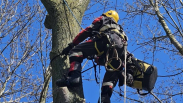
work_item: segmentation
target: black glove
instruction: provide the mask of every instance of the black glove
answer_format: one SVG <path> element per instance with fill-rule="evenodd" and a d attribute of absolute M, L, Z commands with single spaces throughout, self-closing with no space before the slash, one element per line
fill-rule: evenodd
<path fill-rule="evenodd" d="M 74 47 L 73 43 L 69 43 L 67 47 L 63 49 L 63 50 L 61 54 L 62 55 L 68 55 L 69 51 Z"/>

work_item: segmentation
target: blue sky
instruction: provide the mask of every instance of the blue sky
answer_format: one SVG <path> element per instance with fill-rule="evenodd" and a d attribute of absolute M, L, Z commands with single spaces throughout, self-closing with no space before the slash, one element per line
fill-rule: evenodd
<path fill-rule="evenodd" d="M 170 53 L 166 53 L 166 51 L 161 51 L 155 52 L 156 56 L 155 55 L 155 60 L 153 63 L 152 52 L 150 51 L 145 51 L 150 49 L 152 47 L 148 46 L 140 47 L 142 45 L 137 45 L 145 41 L 149 41 L 149 38 L 152 38 L 152 34 L 148 34 L 147 30 L 146 25 L 142 25 L 141 27 L 137 26 L 137 24 L 148 22 L 151 29 L 152 28 L 158 26 L 157 21 L 151 21 L 150 22 L 151 18 L 148 18 L 143 20 L 142 17 L 147 15 L 140 16 L 142 15 L 140 15 L 134 18 L 132 18 L 128 19 L 129 15 L 126 15 L 126 13 L 121 11 L 118 6 L 122 5 L 120 0 L 115 0 L 118 1 L 117 6 L 117 10 L 119 13 L 120 19 L 119 23 L 123 26 L 125 32 L 129 39 L 128 44 L 128 51 L 132 52 L 136 58 L 143 60 L 151 64 L 152 64 L 158 68 L 158 75 L 166 75 L 175 74 L 180 71 L 174 71 L 170 69 L 175 67 L 176 66 L 182 68 L 182 58 L 178 56 L 174 56 L 175 60 L 172 61 L 169 56 L 170 56 Z M 86 101 L 86 103 L 95 103 L 98 101 L 100 88 L 99 86 L 100 85 L 95 82 L 94 69 L 91 69 L 81 75 L 83 75 L 83 83 L 84 93 Z M 90 25 L 95 18 L 99 16 L 103 13 L 111 9 L 115 9 L 116 4 L 114 0 L 106 0 L 110 2 L 110 6 L 106 8 L 102 8 L 104 7 L 100 4 L 104 4 L 104 3 L 93 5 L 90 9 L 85 12 L 86 17 L 90 17 L 88 18 L 83 18 L 82 23 L 82 27 L 85 28 Z M 164 83 L 161 88 L 169 90 L 167 85 L 169 84 L 164 80 L 172 80 L 172 81 L 177 78 L 158 78 L 154 91 L 158 91 L 159 88 L 156 88 L 162 83 Z M 133 92 L 136 93 L 136 89 L 134 89 L 127 87 L 127 96 L 129 96 L 132 98 L 142 101 L 144 100 L 144 97 L 140 97 L 138 94 L 136 94 L 132 96 Z M 115 92 L 111 98 L 111 102 L 114 103 L 122 103 L 123 101 L 123 97 L 121 97 L 117 94 Z M 105 71 L 105 67 L 101 67 L 101 74 L 99 74 L 99 71 L 97 67 L 97 75 L 101 77 L 101 81 L 102 81 Z M 92 66 L 92 62 L 90 60 L 86 66 L 85 66 L 84 70 L 85 70 Z M 37 21 L 35 19 L 35 25 L 33 28 L 36 32 L 37 26 L 38 28 L 41 26 L 36 24 Z M 158 31 L 154 33 L 157 34 L 161 32 L 164 36 L 165 34 L 163 30 L 162 31 Z M 139 39 L 138 38 L 137 33 L 138 35 L 143 34 L 141 35 L 146 37 Z M 182 99 L 179 97 L 173 97 L 173 99 L 179 98 L 177 100 L 177 101 Z M 114 90 L 119 91 L 119 89 L 117 85 Z M 52 98 L 48 99 L 48 103 L 52 102 Z M 35 69 L 39 69 L 42 67 L 38 65 Z M 147 97 L 154 98 L 150 95 L 145 96 Z M 85 63 L 86 59 L 85 59 L 82 64 Z M 164 98 L 164 96 L 160 96 L 160 98 Z M 127 2 L 132 3 L 132 0 Z M 31 31 L 32 34 L 34 34 L 34 31 Z M 49 58 L 49 54 L 44 54 L 48 56 Z M 50 81 L 50 88 L 51 86 L 52 85 Z M 122 9 L 126 9 L 123 6 Z M 90 13 L 94 13 L 90 15 L 88 15 Z M 46 32 L 42 32 L 43 35 Z M 85 79 L 90 79 L 90 81 L 89 81 Z M 27 100 L 21 100 L 24 102 Z M 123 90 L 123 87 L 120 88 Z M 168 45 L 164 45 L 165 47 Z M 159 63 L 157 59 L 159 59 Z M 98 12 L 95 11 L 98 10 Z M 128 98 L 127 101 L 129 101 Z M 43 54 L 45 53 L 44 51 Z"/>
<path fill-rule="evenodd" d="M 140 27 L 137 27 L 134 25 L 139 24 L 144 22 L 148 22 L 149 27 L 152 29 L 156 27 L 161 26 L 156 22 L 158 21 L 147 21 L 152 19 L 150 18 L 152 17 L 147 18 L 147 20 L 143 20 L 143 16 L 149 16 L 146 14 L 140 15 L 135 18 L 132 19 L 134 20 L 129 20 L 129 21 L 133 21 L 134 23 L 135 24 L 128 23 L 128 19 L 124 19 L 128 17 L 125 12 L 124 12 L 119 11 L 119 15 L 121 19 L 118 23 L 122 25 L 129 39 L 128 44 L 128 51 L 132 52 L 136 58 L 152 64 L 158 68 L 158 75 L 162 76 L 167 75 L 175 74 L 181 71 L 175 71 L 169 70 L 171 71 L 167 72 L 167 68 L 169 68 L 168 70 L 173 68 L 175 67 L 169 63 L 171 63 L 178 67 L 182 67 L 182 59 L 177 59 L 181 57 L 178 56 L 174 56 L 175 60 L 170 59 L 170 54 L 165 51 L 161 50 L 157 52 L 156 50 L 155 54 L 155 58 L 152 58 L 152 52 L 150 51 L 142 52 L 144 51 L 151 48 L 150 46 L 146 46 L 139 48 L 141 46 L 136 44 L 144 42 L 139 40 L 137 43 L 136 34 L 140 32 L 147 39 L 143 39 L 141 40 L 149 41 L 148 37 L 149 38 L 152 38 L 153 34 L 147 34 L 147 28 L 145 24 Z M 82 79 L 88 78 L 88 76 L 92 79 L 94 80 L 90 81 L 84 80 L 83 81 L 84 93 L 86 100 L 87 103 L 96 103 L 98 99 L 99 95 L 99 84 L 95 83 L 94 72 L 93 70 L 90 70 L 82 75 L 85 77 Z M 110 7 L 105 9 L 103 9 L 96 12 L 92 15 L 89 16 L 91 20 L 83 20 L 83 24 L 87 24 L 82 26 L 84 27 L 84 28 L 92 23 L 92 20 L 108 10 L 113 9 L 114 11 L 114 7 Z M 155 88 L 155 91 L 158 90 L 157 85 L 158 84 L 164 83 L 164 87 L 166 87 L 167 89 L 167 85 L 171 86 L 171 84 L 168 84 L 164 81 L 168 80 L 167 81 L 170 79 L 166 78 L 158 77 Z M 120 97 L 116 94 L 114 94 L 111 98 L 112 103 L 119 103 L 123 102 L 123 98 L 124 97 Z M 141 97 L 137 94 L 130 96 L 131 97 L 138 100 L 143 101 L 143 97 Z M 127 87 L 127 91 L 130 93 L 127 92 L 127 96 L 131 94 L 130 92 L 136 92 L 136 90 L 131 88 Z M 159 36 L 157 35 L 159 32 L 163 34 L 161 35 L 166 35 L 163 29 L 156 32 L 155 31 L 155 36 Z M 89 14 L 95 11 L 95 9 L 91 9 L 87 11 L 86 10 L 85 14 Z M 105 72 L 105 68 L 102 67 L 101 75 L 102 79 Z M 92 7 L 93 8 L 100 9 L 101 5 L 99 4 Z M 86 69 L 91 66 L 92 62 L 85 67 L 85 69 Z M 153 98 L 152 94 L 145 97 L 148 97 Z M 177 98 L 178 101 L 181 98 L 175 96 L 174 99 Z M 122 100 L 118 102 L 117 98 L 121 98 Z M 114 90 L 119 90 L 117 85 Z M 170 29 L 174 29 L 169 25 L 171 24 L 168 24 Z M 162 12 L 165 12 L 161 7 Z M 158 98 L 165 98 L 162 96 Z M 117 12 L 118 10 L 120 8 L 117 8 Z M 132 3 L 132 1 L 130 2 L 128 3 Z M 165 47 L 168 45 L 164 45 Z M 176 79 L 177 77 L 173 78 Z M 111 0 L 109 0 L 110 3 Z M 136 30 L 139 29 L 140 28 L 140 30 Z M 123 89 L 123 87 L 120 88 Z"/>
<path fill-rule="evenodd" d="M 86 101 L 86 103 L 96 103 L 98 101 L 100 89 L 100 85 L 96 83 L 94 75 L 94 69 L 92 69 L 88 71 L 83 74 L 84 77 L 82 78 L 84 79 L 83 82 L 84 93 Z M 92 19 L 84 21 L 82 21 L 88 25 L 82 27 L 86 28 L 85 27 L 90 25 L 92 23 L 93 19 L 99 16 L 104 12 L 111 9 L 105 9 L 107 10 L 102 10 L 94 14 L 95 15 L 91 17 Z M 121 97 L 117 94 L 115 93 L 114 95 L 114 92 L 111 98 L 111 102 L 114 103 L 119 103 L 123 102 L 123 98 L 124 97 Z M 97 67 L 97 70 L 98 76 L 101 77 L 101 82 L 102 84 L 102 80 L 105 73 L 105 68 L 103 67 L 101 67 L 101 74 L 99 74 L 99 71 Z M 128 50 L 131 51 L 133 51 L 136 47 L 134 46 L 132 47 L 128 46 Z M 92 64 L 90 61 L 89 64 L 86 66 L 85 66 L 84 70 L 92 66 Z M 123 17 L 125 13 L 121 12 L 119 14 L 120 17 Z M 116 84 L 115 90 L 119 91 L 119 88 Z M 129 90 L 129 89 L 133 91 L 137 91 L 134 89 L 132 89 L 127 87 L 127 90 Z M 84 80 L 88 78 L 89 78 L 93 79 L 90 81 Z M 94 11 L 95 10 L 91 11 L 93 10 L 89 11 L 85 11 L 87 12 L 85 14 L 89 13 Z M 141 58 L 139 54 L 135 57 L 140 58 Z M 121 23 L 122 25 L 122 21 L 119 21 L 119 25 Z M 124 87 L 119 87 L 123 90 Z M 137 98 L 138 94 L 136 96 L 132 96 Z M 120 98 L 122 99 L 120 102 L 119 99 Z M 85 58 L 85 60 L 84 63 L 86 60 Z M 95 8 L 94 6 L 93 8 Z M 117 99 L 118 97 L 118 101 Z M 127 94 L 128 96 L 128 93 Z"/>

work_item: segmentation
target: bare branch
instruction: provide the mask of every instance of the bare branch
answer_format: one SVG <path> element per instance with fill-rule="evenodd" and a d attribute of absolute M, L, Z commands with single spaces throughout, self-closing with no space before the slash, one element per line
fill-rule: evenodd
<path fill-rule="evenodd" d="M 153 7 L 154 5 L 154 9 L 159 19 L 159 21 L 164 29 L 172 44 L 178 49 L 180 54 L 183 55 L 183 46 L 175 39 L 174 35 L 172 35 L 171 31 L 167 25 L 161 13 L 160 13 L 157 3 L 155 6 L 152 1 L 153 0 L 149 0 L 152 5 Z"/>
<path fill-rule="evenodd" d="M 183 4 L 182 0 L 179 0 L 182 6 L 183 6 Z"/>
<path fill-rule="evenodd" d="M 177 30 L 178 30 L 181 36 L 183 37 L 183 35 L 181 31 L 173 18 L 168 11 L 164 4 L 162 3 L 163 6 L 167 13 L 168 14 L 175 25 Z"/>

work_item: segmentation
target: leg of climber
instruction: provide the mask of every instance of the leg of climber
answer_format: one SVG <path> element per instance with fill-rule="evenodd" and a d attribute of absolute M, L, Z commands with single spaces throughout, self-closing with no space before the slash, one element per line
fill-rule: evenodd
<path fill-rule="evenodd" d="M 112 95 L 113 89 L 116 85 L 118 80 L 118 76 L 119 72 L 118 71 L 114 72 L 105 71 L 107 72 L 105 73 L 102 85 L 101 92 L 102 90 L 101 95 L 101 103 L 112 103 L 110 102 L 110 98 Z M 99 97 L 98 103 L 100 103 L 100 99 Z"/>
<path fill-rule="evenodd" d="M 69 56 L 70 63 L 70 67 L 67 79 L 66 80 L 64 79 L 60 79 L 56 81 L 56 85 L 60 87 L 68 86 L 69 88 L 69 86 L 73 87 L 81 85 L 81 68 L 82 70 L 81 64 L 84 58 L 88 58 L 86 57 L 91 56 L 97 54 L 97 52 L 94 45 L 95 43 L 95 41 L 89 40 L 85 42 L 78 45 L 71 50 Z M 105 48 L 102 45 L 104 44 L 103 41 L 96 41 L 98 42 L 96 43 L 101 45 L 100 48 Z"/>
<path fill-rule="evenodd" d="M 113 89 L 116 85 L 119 78 L 120 71 L 119 73 L 119 71 L 115 71 L 111 72 L 112 71 L 106 71 L 106 73 L 105 73 L 103 82 L 102 86 L 101 90 L 102 88 L 101 98 L 101 103 L 110 103 L 110 98 L 112 95 Z M 114 45 L 115 43 L 115 47 L 117 51 L 119 57 L 120 57 L 123 63 L 124 60 L 124 41 L 119 37 L 120 36 L 114 33 L 113 35 L 112 32 L 110 36 L 110 40 Z M 113 63 L 113 60 L 110 64 L 114 67 L 116 67 L 114 68 L 118 67 L 119 63 L 117 62 L 118 60 L 116 62 L 114 61 Z M 113 52 L 110 52 L 109 57 L 109 59 L 111 55 L 112 56 L 111 54 L 113 54 Z M 123 66 L 121 66 L 119 70 L 122 70 L 123 68 Z M 100 102 L 99 100 L 98 102 L 100 103 Z M 100 98 L 98 99 L 100 100 Z"/>
<path fill-rule="evenodd" d="M 73 61 L 70 65 L 71 68 L 70 68 L 67 78 L 64 79 L 60 79 L 56 81 L 56 85 L 60 87 L 65 87 L 66 86 L 71 87 L 75 87 L 80 85 L 81 83 L 81 71 L 80 73 L 81 69 L 81 65 L 80 62 L 75 61 L 74 63 Z"/>

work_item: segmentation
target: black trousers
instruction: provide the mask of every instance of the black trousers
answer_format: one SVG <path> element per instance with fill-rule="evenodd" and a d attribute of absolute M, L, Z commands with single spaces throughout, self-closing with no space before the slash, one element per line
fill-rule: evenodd
<path fill-rule="evenodd" d="M 104 56 L 106 52 L 107 49 L 108 51 L 107 45 L 109 42 L 107 38 L 106 37 L 102 37 L 102 38 L 91 40 L 89 40 L 80 44 L 76 46 L 70 51 L 69 55 L 70 63 L 70 67 L 69 72 L 75 71 L 81 71 L 82 67 L 81 66 L 82 61 L 83 63 L 83 59 L 88 57 L 89 56 L 96 55 L 100 52 L 104 51 L 104 55 L 103 53 Z M 118 78 L 119 73 L 118 71 L 114 72 L 105 71 L 107 72 L 105 73 L 102 85 L 102 88 L 105 87 L 103 86 L 111 88 L 106 91 L 102 89 L 102 93 L 102 95 L 110 92 L 109 97 L 110 97 L 112 93 L 112 89 L 115 87 L 119 77 Z M 118 56 L 123 58 L 124 48 L 124 43 L 123 39 L 118 36 L 117 34 L 113 33 L 114 34 L 110 34 L 110 41 L 115 44 L 116 49 L 118 53 Z M 112 52 L 111 53 L 112 55 Z"/>

